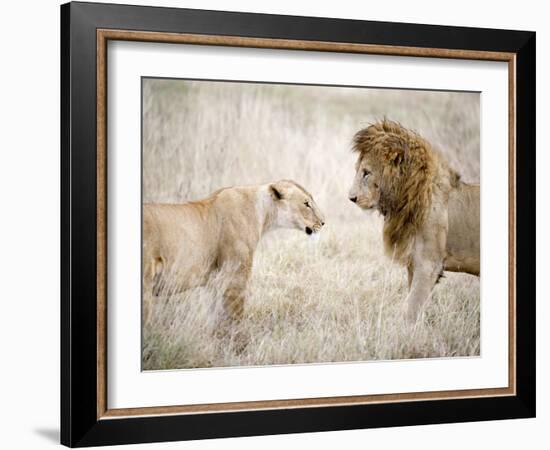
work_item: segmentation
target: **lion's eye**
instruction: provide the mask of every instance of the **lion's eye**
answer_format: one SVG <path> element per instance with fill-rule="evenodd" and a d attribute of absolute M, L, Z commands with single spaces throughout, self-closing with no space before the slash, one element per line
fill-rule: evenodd
<path fill-rule="evenodd" d="M 371 172 L 365 169 L 363 169 L 363 178 L 365 178 L 369 175 L 370 175 Z"/>
<path fill-rule="evenodd" d="M 309 202 L 307 201 L 305 201 L 304 204 L 306 207 L 311 208 L 311 206 Z"/>

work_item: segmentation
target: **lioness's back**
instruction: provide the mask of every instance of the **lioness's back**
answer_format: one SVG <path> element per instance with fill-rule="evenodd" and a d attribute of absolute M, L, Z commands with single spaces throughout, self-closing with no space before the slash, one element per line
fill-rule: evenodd
<path fill-rule="evenodd" d="M 143 252 L 144 266 L 157 264 L 160 260 L 164 271 L 177 267 L 180 276 L 187 279 L 201 278 L 203 272 L 208 271 L 215 257 L 211 250 L 216 239 L 216 230 L 209 215 L 209 202 L 192 202 L 183 204 L 143 204 Z"/>
<path fill-rule="evenodd" d="M 198 202 L 178 204 L 143 204 L 143 217 L 144 239 L 149 236 L 153 238 L 150 233 L 160 234 L 163 240 L 168 240 L 172 241 L 177 235 L 178 239 L 183 234 L 188 235 L 190 239 L 196 238 L 201 235 L 208 221 L 207 212 L 208 207 Z"/>

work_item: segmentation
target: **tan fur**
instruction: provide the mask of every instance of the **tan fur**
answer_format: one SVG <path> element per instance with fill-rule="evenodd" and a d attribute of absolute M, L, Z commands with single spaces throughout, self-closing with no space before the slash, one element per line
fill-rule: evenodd
<path fill-rule="evenodd" d="M 354 149 L 358 154 L 355 177 L 349 196 L 361 209 L 376 209 L 385 217 L 383 234 L 386 253 L 394 260 L 407 267 L 409 276 L 408 318 L 415 322 L 422 305 L 429 296 L 443 270 L 463 272 L 479 275 L 480 258 L 479 253 L 479 186 L 462 183 L 459 176 L 424 138 L 395 122 L 384 120 L 359 131 L 354 138 Z"/>
<path fill-rule="evenodd" d="M 303 232 L 319 232 L 324 223 L 323 216 L 310 194 L 294 181 L 283 180 L 278 182 L 264 185 L 235 187 L 222 189 L 203 200 L 180 204 L 145 204 L 143 208 L 143 266 L 144 318 L 148 317 L 150 303 L 160 291 L 178 291 L 203 285 L 214 272 L 223 271 L 229 281 L 223 294 L 225 311 L 230 318 L 239 319 L 243 312 L 246 288 L 251 274 L 254 252 L 262 236 L 269 231 L 281 228 L 299 229 Z"/>

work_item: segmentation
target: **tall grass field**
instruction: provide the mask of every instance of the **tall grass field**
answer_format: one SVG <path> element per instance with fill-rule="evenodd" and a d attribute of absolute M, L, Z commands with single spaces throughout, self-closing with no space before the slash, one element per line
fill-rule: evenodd
<path fill-rule="evenodd" d="M 228 333 L 217 334 L 224 281 L 216 275 L 204 286 L 174 294 L 172 288 L 154 298 L 148 320 L 143 323 L 142 366 L 146 370 L 423 358 L 473 356 L 480 353 L 480 278 L 471 275 L 448 273 L 436 286 L 416 327 L 406 326 L 404 316 L 407 287 L 407 271 L 384 254 L 382 244 L 382 217 L 376 212 L 366 214 L 348 200 L 356 156 L 350 151 L 353 133 L 384 116 L 418 132 L 437 148 L 466 182 L 479 182 L 480 110 L 479 94 L 446 92 L 152 79 L 143 79 L 143 203 L 179 203 L 204 198 L 221 187 L 267 183 L 281 179 L 294 179 L 310 192 L 327 219 L 318 242 L 311 242 L 303 231 L 277 230 L 265 236 L 256 251 L 243 320 Z M 237 336 L 246 335 L 247 346 L 238 345 Z"/>

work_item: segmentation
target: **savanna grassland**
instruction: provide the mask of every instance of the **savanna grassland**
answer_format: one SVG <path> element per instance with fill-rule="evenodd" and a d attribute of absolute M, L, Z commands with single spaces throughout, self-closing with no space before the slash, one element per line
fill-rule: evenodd
<path fill-rule="evenodd" d="M 223 280 L 215 277 L 207 285 L 178 294 L 161 294 L 154 302 L 149 320 L 143 326 L 143 366 L 144 370 L 241 365 L 256 365 L 480 355 L 480 297 L 479 278 L 470 275 L 447 273 L 436 287 L 421 319 L 414 329 L 404 325 L 407 272 L 384 255 L 382 245 L 382 218 L 376 213 L 365 214 L 346 197 L 354 174 L 355 156 L 350 150 L 353 133 L 384 116 L 415 130 L 433 143 L 466 181 L 479 182 L 479 94 L 467 93 L 430 92 L 145 79 L 143 83 L 143 202 L 182 202 L 204 198 L 220 187 L 264 183 L 281 179 L 292 179 L 303 185 L 313 196 L 327 219 L 318 243 L 310 242 L 304 232 L 281 230 L 266 235 L 256 252 L 244 319 L 231 333 L 217 334 Z M 244 333 L 249 343 L 243 349 L 233 341 Z"/>

